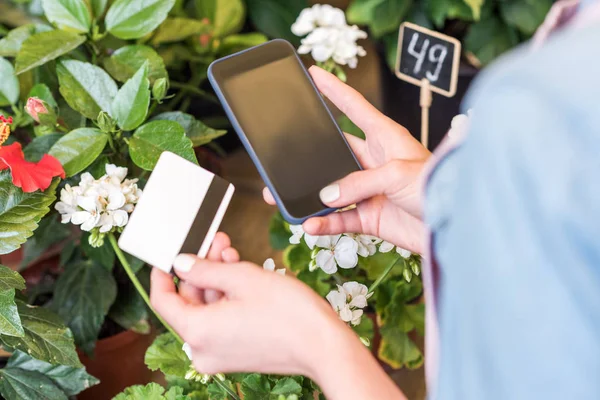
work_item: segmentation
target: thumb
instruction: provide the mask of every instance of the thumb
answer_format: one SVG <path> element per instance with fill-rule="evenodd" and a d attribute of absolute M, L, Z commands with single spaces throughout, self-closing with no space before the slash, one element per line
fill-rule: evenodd
<path fill-rule="evenodd" d="M 331 207 L 342 207 L 354 204 L 371 198 L 378 195 L 384 195 L 389 196 L 399 191 L 406 186 L 414 176 L 412 167 L 415 162 L 403 160 L 393 160 L 377 168 L 369 169 L 355 172 L 327 186 L 320 191 L 320 198 L 323 203 Z"/>
<path fill-rule="evenodd" d="M 242 262 L 234 263 L 227 263 L 211 261 L 199 258 L 190 254 L 181 254 L 176 257 L 173 266 L 179 278 L 189 284 L 195 286 L 200 289 L 210 289 L 223 292 L 228 295 L 239 296 L 244 289 L 253 278 L 256 268 L 249 263 Z"/>

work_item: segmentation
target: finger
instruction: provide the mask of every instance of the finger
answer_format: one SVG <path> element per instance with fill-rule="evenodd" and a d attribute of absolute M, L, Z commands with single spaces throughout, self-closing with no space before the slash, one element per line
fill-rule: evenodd
<path fill-rule="evenodd" d="M 207 259 L 213 261 L 222 261 L 222 252 L 226 249 L 231 247 L 231 241 L 228 235 L 222 232 L 218 232 L 215 237 L 209 251 L 207 255 Z"/>
<path fill-rule="evenodd" d="M 200 289 L 193 285 L 185 281 L 180 281 L 178 287 L 178 292 L 180 296 L 184 298 L 187 303 L 193 305 L 201 305 L 205 303 L 205 295 L 204 290 Z"/>
<path fill-rule="evenodd" d="M 225 249 L 222 253 L 222 260 L 227 263 L 237 263 L 240 259 L 238 251 L 232 247 Z M 213 303 L 220 300 L 224 296 L 222 292 L 216 291 L 211 289 L 207 289 L 204 295 L 204 299 L 207 304 Z"/>
<path fill-rule="evenodd" d="M 265 187 L 263 190 L 263 197 L 266 203 L 270 205 L 275 205 L 276 203 L 274 198 L 272 194 L 269 189 Z"/>
<path fill-rule="evenodd" d="M 157 268 L 153 268 L 151 274 L 151 287 L 150 298 L 152 306 L 156 311 L 160 315 L 179 332 L 185 329 L 187 317 L 186 315 L 189 310 L 188 303 L 178 293 L 172 276 L 163 272 Z"/>
<path fill-rule="evenodd" d="M 203 260 L 193 255 L 187 254 L 181 254 L 174 260 L 174 267 L 177 271 L 177 275 L 183 280 L 199 288 L 206 289 L 212 289 L 235 295 L 239 293 L 245 293 L 244 289 L 248 287 L 247 279 L 253 279 L 253 272 L 257 268 L 248 263 L 230 263 L 216 262 L 208 260 Z"/>
<path fill-rule="evenodd" d="M 342 82 L 334 75 L 316 66 L 311 66 L 309 71 L 319 91 L 332 102 L 342 112 L 360 128 L 367 134 L 376 134 L 380 131 L 389 130 L 391 124 L 396 125 L 393 121 L 380 112 L 371 104 L 356 90 Z"/>
<path fill-rule="evenodd" d="M 352 210 L 330 214 L 324 217 L 317 217 L 311 218 L 304 222 L 303 226 L 303 230 L 310 235 L 333 235 L 351 232 L 358 232 L 365 233 L 362 224 L 358 211 L 354 209 Z"/>
<path fill-rule="evenodd" d="M 413 177 L 418 173 L 418 169 L 422 167 L 422 162 L 399 160 L 393 160 L 378 168 L 354 172 L 321 190 L 320 195 L 321 201 L 325 204 L 331 207 L 341 207 L 360 202 L 378 195 L 388 195 L 397 194 L 409 185 L 409 183 L 414 181 Z"/>
<path fill-rule="evenodd" d="M 344 133 L 347 141 L 356 157 L 361 165 L 365 168 L 369 168 L 370 166 L 368 162 L 368 157 L 367 152 L 366 141 L 353 135 L 346 133 Z"/>

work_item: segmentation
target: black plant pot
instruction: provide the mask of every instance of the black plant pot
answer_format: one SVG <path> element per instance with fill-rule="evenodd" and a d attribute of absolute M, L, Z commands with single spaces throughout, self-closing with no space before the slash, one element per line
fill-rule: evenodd
<path fill-rule="evenodd" d="M 398 79 L 383 61 L 382 68 L 383 112 L 391 118 L 408 129 L 415 138 L 420 139 L 421 127 L 421 109 L 419 103 L 420 87 L 414 85 Z M 430 109 L 429 134 L 429 149 L 434 150 L 439 144 L 449 129 L 452 118 L 460 112 L 460 105 L 467 90 L 479 70 L 467 65 L 461 65 L 457 85 L 457 91 L 454 97 L 449 98 L 434 93 L 432 105 Z"/>

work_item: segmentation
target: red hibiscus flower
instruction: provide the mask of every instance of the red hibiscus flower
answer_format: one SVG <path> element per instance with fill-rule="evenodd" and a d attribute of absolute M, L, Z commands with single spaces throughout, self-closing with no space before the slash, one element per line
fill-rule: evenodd
<path fill-rule="evenodd" d="M 20 143 L 16 142 L 10 145 L 0 147 L 0 171 L 10 169 L 12 177 L 12 183 L 27 193 L 33 192 L 37 190 L 44 190 L 49 187 L 54 177 L 59 176 L 64 179 L 65 175 L 64 169 L 58 160 L 52 156 L 45 154 L 40 161 L 36 163 L 25 160 L 24 154 Z M 12 118 L 5 118 L 0 115 L 0 145 L 4 142 L 10 133 L 10 125 L 12 122 Z"/>

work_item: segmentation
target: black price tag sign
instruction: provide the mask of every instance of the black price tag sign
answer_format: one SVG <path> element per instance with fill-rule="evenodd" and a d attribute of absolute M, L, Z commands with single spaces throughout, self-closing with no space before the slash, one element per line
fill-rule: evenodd
<path fill-rule="evenodd" d="M 423 79 L 428 79 L 431 91 L 449 97 L 453 97 L 456 91 L 461 48 L 460 42 L 456 39 L 405 21 L 401 26 L 399 31 L 398 54 L 396 65 L 396 75 L 401 79 L 419 86 L 423 85 Z"/>

